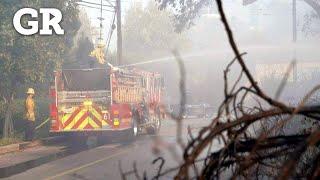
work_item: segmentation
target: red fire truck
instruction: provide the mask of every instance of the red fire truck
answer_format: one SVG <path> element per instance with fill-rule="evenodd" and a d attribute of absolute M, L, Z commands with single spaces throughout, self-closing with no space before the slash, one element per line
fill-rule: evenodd
<path fill-rule="evenodd" d="M 164 116 L 164 111 L 162 105 L 162 97 L 164 86 L 164 81 L 160 74 L 134 69 L 126 69 L 110 68 L 108 69 L 67 69 L 55 71 L 54 76 L 54 82 L 50 90 L 50 96 L 52 100 L 50 107 L 51 115 L 51 127 L 50 132 L 60 134 L 68 134 L 80 136 L 100 136 L 105 134 L 110 135 L 117 132 L 125 133 L 129 139 L 133 139 L 140 132 L 145 129 L 150 134 L 156 134 L 160 131 L 161 120 Z"/>

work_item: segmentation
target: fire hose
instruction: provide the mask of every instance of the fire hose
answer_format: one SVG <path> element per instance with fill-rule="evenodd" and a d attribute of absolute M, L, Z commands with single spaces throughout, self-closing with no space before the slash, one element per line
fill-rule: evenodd
<path fill-rule="evenodd" d="M 50 122 L 48 121 L 52 118 L 49 118 L 45 120 L 45 121 L 35 128 L 36 130 L 40 128 L 48 122 Z"/>

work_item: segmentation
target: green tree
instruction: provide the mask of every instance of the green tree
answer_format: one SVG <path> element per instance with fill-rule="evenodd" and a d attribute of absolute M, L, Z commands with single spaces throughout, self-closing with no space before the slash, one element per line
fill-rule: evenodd
<path fill-rule="evenodd" d="M 59 1 L 39 0 L 27 0 L 23 1 L 13 0 L 1 0 L 0 3 L 0 59 L 0 95 L 5 101 L 7 106 L 3 128 L 3 137 L 9 137 L 13 132 L 12 122 L 11 115 L 12 117 L 11 105 L 18 87 L 22 84 L 26 85 L 36 83 L 44 83 L 50 78 L 52 70 L 61 66 L 65 56 L 73 44 L 73 38 L 80 25 L 78 19 L 78 11 L 76 5 L 76 0 L 63 0 Z M 61 10 L 63 14 L 63 20 L 61 23 L 62 27 L 65 31 L 65 35 L 61 36 L 56 35 L 50 36 L 42 36 L 38 35 L 28 36 L 23 36 L 16 32 L 12 24 L 12 20 L 16 11 L 25 7 L 31 7 L 38 10 L 41 7 L 46 7 L 57 8 Z M 26 15 L 21 21 L 23 26 L 26 26 L 28 18 Z"/>
<path fill-rule="evenodd" d="M 63 67 L 64 68 L 88 68 L 89 66 L 90 61 L 94 61 L 95 60 L 90 57 L 89 56 L 90 52 L 94 49 L 94 46 L 92 41 L 93 37 L 92 35 L 93 29 L 92 29 L 90 21 L 87 14 L 83 11 L 80 11 L 79 15 L 79 19 L 81 24 L 80 28 L 74 38 L 74 44 L 73 46 L 67 55 L 67 57 L 64 62 Z"/>
<path fill-rule="evenodd" d="M 214 1 L 210 0 L 154 0 L 160 4 L 159 7 L 162 10 L 172 8 L 176 11 L 175 12 L 173 16 L 175 21 L 176 31 L 180 32 L 187 28 L 188 28 L 194 24 L 193 21 L 197 16 L 202 8 L 207 6 Z M 318 19 L 320 16 L 320 1 L 318 0 L 302 0 L 308 5 L 313 8 L 313 9 L 317 15 L 316 16 Z M 250 0 L 243 0 L 243 5 L 247 5 L 253 3 L 257 3 L 260 1 Z"/>
<path fill-rule="evenodd" d="M 317 36 L 319 37 L 320 33 L 319 29 L 320 21 L 320 0 L 304 0 L 309 6 L 313 8 L 313 10 L 308 13 L 305 16 L 304 14 L 304 19 L 302 27 L 302 30 L 305 34 L 305 36 L 311 36 L 313 39 L 316 35 Z"/>
<path fill-rule="evenodd" d="M 172 13 L 169 11 L 160 11 L 158 8 L 156 2 L 150 1 L 144 8 L 141 3 L 137 3 L 130 8 L 127 12 L 124 19 L 123 32 L 123 50 L 126 63 L 132 63 L 142 61 L 145 59 L 153 57 L 157 57 L 169 54 L 172 48 L 179 48 L 181 49 L 189 47 L 189 42 L 184 34 L 179 34 L 174 31 L 174 25 L 171 19 Z"/>

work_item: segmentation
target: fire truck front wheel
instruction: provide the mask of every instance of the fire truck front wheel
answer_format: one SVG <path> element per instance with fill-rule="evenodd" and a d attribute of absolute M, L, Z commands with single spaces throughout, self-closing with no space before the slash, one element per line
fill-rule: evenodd
<path fill-rule="evenodd" d="M 135 116 L 131 119 L 133 120 L 132 124 L 132 128 L 128 129 L 125 134 L 125 136 L 126 136 L 124 140 L 128 142 L 131 142 L 136 140 L 136 136 L 137 136 L 139 129 L 138 123 L 137 116 Z"/>
<path fill-rule="evenodd" d="M 159 130 L 160 132 L 161 123 L 160 112 L 158 111 L 152 116 L 151 117 L 153 121 L 153 124 L 151 126 L 146 129 L 148 134 L 158 134 Z"/>
<path fill-rule="evenodd" d="M 132 131 L 132 136 L 135 137 L 137 136 L 139 127 L 138 126 L 137 120 L 133 119 L 133 123 L 131 131 Z"/>

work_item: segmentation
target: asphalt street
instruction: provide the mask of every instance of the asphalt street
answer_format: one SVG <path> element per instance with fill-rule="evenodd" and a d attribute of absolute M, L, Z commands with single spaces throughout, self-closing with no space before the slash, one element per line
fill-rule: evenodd
<path fill-rule="evenodd" d="M 164 120 L 159 134 L 156 136 L 152 136 L 145 134 L 140 134 L 135 142 L 128 144 L 124 144 L 120 142 L 116 142 L 110 143 L 71 155 L 44 165 L 40 166 L 10 177 L 7 179 L 80 179 L 84 180 L 89 179 L 112 179 L 110 180 L 122 179 L 121 172 L 126 173 L 130 172 L 126 177 L 128 179 L 139 179 L 145 172 L 148 178 L 150 179 L 156 175 L 160 166 L 160 160 L 153 164 L 154 160 L 160 157 L 164 157 L 164 165 L 162 171 L 179 166 L 181 162 L 182 150 L 176 140 L 176 122 L 169 120 Z M 200 128 L 210 123 L 210 119 L 185 119 L 183 125 L 183 132 L 182 137 L 186 143 L 188 139 L 187 127 L 190 126 L 193 134 L 197 134 Z M 161 179 L 172 179 L 174 176 L 174 172 L 161 177 Z M 129 174 L 136 168 L 136 174 Z"/>

